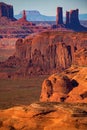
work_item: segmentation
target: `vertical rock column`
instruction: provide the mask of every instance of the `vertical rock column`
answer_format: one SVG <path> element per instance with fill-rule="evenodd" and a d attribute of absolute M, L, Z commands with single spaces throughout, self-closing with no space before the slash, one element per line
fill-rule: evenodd
<path fill-rule="evenodd" d="M 23 19 L 27 20 L 26 19 L 26 12 L 27 11 L 23 10 Z"/>
<path fill-rule="evenodd" d="M 56 18 L 56 24 L 58 25 L 59 24 L 63 24 L 63 16 L 62 7 L 57 7 L 57 11 Z"/>
<path fill-rule="evenodd" d="M 66 11 L 66 25 L 69 25 L 69 13 L 70 12 Z"/>
<path fill-rule="evenodd" d="M 14 14 L 13 7 L 14 6 L 8 6 L 8 17 L 12 19 L 13 19 Z"/>
<path fill-rule="evenodd" d="M 80 24 L 78 16 L 79 10 L 77 9 L 75 10 L 71 10 L 70 13 L 70 25 L 74 26 L 72 25 L 77 26 Z"/>

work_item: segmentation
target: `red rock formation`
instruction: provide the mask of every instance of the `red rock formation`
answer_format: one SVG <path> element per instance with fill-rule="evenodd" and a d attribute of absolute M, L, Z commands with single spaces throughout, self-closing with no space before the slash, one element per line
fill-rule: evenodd
<path fill-rule="evenodd" d="M 0 19 L 2 17 L 6 17 L 10 19 L 14 19 L 13 8 L 13 6 L 12 5 L 8 5 L 2 2 L 0 2 Z"/>
<path fill-rule="evenodd" d="M 0 110 L 0 130 L 33 130 L 68 130 L 86 130 L 87 128 L 87 104 L 74 104 L 52 103 L 34 103 L 29 106 L 18 106 L 11 108 L 3 110 Z"/>
<path fill-rule="evenodd" d="M 79 9 L 74 10 L 70 10 L 70 12 L 67 11 L 66 14 L 66 21 L 64 25 L 63 22 L 63 16 L 62 7 L 57 7 L 56 21 L 56 25 L 52 25 L 52 27 L 53 29 L 58 28 L 62 28 L 62 31 L 64 29 L 68 29 L 66 28 L 71 29 L 75 31 L 87 31 L 87 28 L 81 25 L 79 21 Z"/>
<path fill-rule="evenodd" d="M 24 9 L 23 11 L 23 19 L 27 20 L 26 19 L 26 13 Z"/>
<path fill-rule="evenodd" d="M 26 28 L 26 29 L 29 28 L 29 26 L 32 26 L 35 27 L 35 24 L 31 22 L 27 21 L 26 12 L 24 9 L 22 13 L 22 18 L 19 19 L 15 23 L 24 26 L 24 28 Z M 32 27 L 31 27 L 32 28 Z M 32 30 L 32 29 L 31 30 Z"/>
<path fill-rule="evenodd" d="M 21 18 L 16 22 L 25 23 L 29 23 L 26 18 L 26 11 L 24 9 L 22 13 L 22 18 Z"/>
<path fill-rule="evenodd" d="M 85 33 L 63 32 L 51 31 L 49 32 L 45 32 L 33 35 L 25 39 L 18 39 L 16 43 L 16 50 L 15 57 L 18 57 L 21 61 L 19 71 L 21 74 L 28 75 L 34 75 L 47 74 L 55 72 L 59 72 L 69 67 L 73 64 L 76 65 L 83 66 L 87 64 L 87 57 L 86 53 L 87 49 L 86 42 L 86 33 Z M 80 50 L 84 50 L 84 51 L 81 52 Z M 80 42 L 79 40 L 80 38 Z M 85 47 L 85 50 L 84 49 Z M 12 63 L 12 60 L 11 61 Z"/>
<path fill-rule="evenodd" d="M 77 9 L 75 10 L 71 10 L 70 13 L 70 25 L 75 26 L 79 26 L 80 24 L 78 16 L 79 14 L 79 10 Z"/>
<path fill-rule="evenodd" d="M 69 11 L 66 11 L 66 25 L 69 25 Z"/>
<path fill-rule="evenodd" d="M 60 69 L 65 68 L 71 65 L 72 61 L 71 59 L 72 57 L 71 51 L 71 47 L 69 47 L 64 43 L 59 41 L 62 39 L 56 39 L 55 38 L 57 38 L 57 37 L 55 34 L 54 36 L 50 35 L 50 37 L 48 37 L 49 33 L 44 33 L 42 34 L 34 36 L 36 37 L 30 38 L 28 39 L 23 41 L 22 39 L 22 41 L 18 40 L 16 43 L 16 56 L 23 59 L 28 59 L 29 63 L 28 65 L 28 69 L 27 72 L 31 70 L 30 69 L 31 67 L 35 68 L 32 73 L 36 73 L 36 70 L 40 72 L 37 72 L 37 73 L 42 72 L 47 73 L 51 71 L 49 70 L 54 70 L 58 68 L 59 67 Z M 54 44 L 54 38 L 56 42 Z M 31 63 L 32 65 L 32 66 L 30 65 Z M 44 45 L 43 43 L 44 41 Z"/>
<path fill-rule="evenodd" d="M 76 51 L 78 52 L 80 49 L 85 48 L 86 48 L 85 42 L 85 38 L 86 34 L 85 35 L 77 33 L 78 34 L 70 33 L 62 33 L 47 32 L 36 35 L 27 39 L 23 40 L 18 40 L 16 43 L 16 56 L 23 59 L 27 59 L 29 63 L 27 72 L 30 71 L 30 68 L 34 69 L 32 70 L 33 72 L 31 73 L 36 73 L 36 72 L 36 70 L 40 71 L 38 72 L 37 73 L 41 72 L 46 73 L 52 72 L 52 70 L 60 70 L 57 68 L 64 69 L 68 67 L 72 64 L 79 64 L 77 63 L 76 62 Z M 87 58 L 83 58 L 84 62 L 79 59 L 78 59 L 79 61 L 77 62 L 81 62 L 83 66 L 86 61 L 84 60 Z M 82 38 L 79 43 L 79 37 Z"/>
<path fill-rule="evenodd" d="M 75 56 L 75 64 L 81 66 L 87 66 L 87 49 L 83 48 L 83 49 L 78 50 L 80 51 L 76 51 Z"/>
<path fill-rule="evenodd" d="M 60 74 L 55 74 L 51 75 L 48 79 L 44 80 L 43 84 L 42 85 L 42 89 L 40 99 L 40 101 L 62 102 L 79 102 L 83 103 L 81 102 L 87 103 L 87 67 L 80 67 L 82 68 L 78 67 L 77 68 L 75 67 L 71 67 L 71 68 L 66 70 Z"/>
<path fill-rule="evenodd" d="M 63 24 L 63 16 L 62 7 L 57 7 L 57 11 L 56 18 L 56 24 L 58 25 L 59 24 Z"/>
<path fill-rule="evenodd" d="M 54 75 L 53 75 L 49 78 L 45 80 L 44 81 L 42 85 L 42 90 L 40 98 L 40 101 L 52 101 L 57 102 L 55 101 L 59 102 L 63 101 L 66 97 L 69 92 L 71 91 L 72 87 L 72 85 L 70 79 L 66 76 L 62 75 L 64 76 L 59 76 L 56 74 Z"/>

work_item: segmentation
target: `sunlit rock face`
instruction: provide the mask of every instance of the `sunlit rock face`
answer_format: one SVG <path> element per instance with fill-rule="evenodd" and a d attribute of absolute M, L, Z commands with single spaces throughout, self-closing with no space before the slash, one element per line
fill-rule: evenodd
<path fill-rule="evenodd" d="M 16 45 L 16 51 L 15 56 L 23 60 L 26 59 L 27 73 L 29 72 L 30 75 L 30 73 L 34 73 L 43 74 L 53 72 L 54 70 L 59 71 L 60 71 L 70 66 L 72 65 L 70 64 L 79 64 L 80 66 L 79 62 L 83 64 L 80 65 L 86 65 L 85 58 L 86 60 L 86 32 L 85 34 L 81 33 L 75 33 L 75 34 L 71 32 L 55 32 L 49 31 L 51 32 L 46 32 L 38 34 L 33 37 L 34 36 L 31 36 L 26 39 L 21 39 L 17 40 Z M 85 57 L 81 62 L 80 57 L 77 56 L 78 52 L 83 49 L 83 51 L 85 47 L 85 52 L 83 52 L 83 57 Z M 78 60 L 75 59 L 79 58 L 78 59 Z M 80 37 L 80 42 L 79 40 Z"/>
<path fill-rule="evenodd" d="M 42 89 L 40 99 L 41 102 L 67 102 L 74 103 L 72 102 L 77 103 L 77 102 L 80 103 L 87 103 L 87 67 L 72 67 L 59 74 L 56 74 L 58 73 L 52 75 L 47 79 L 45 79 L 42 85 Z"/>
<path fill-rule="evenodd" d="M 59 103 L 48 103 L 44 102 L 46 103 L 34 103 L 29 106 L 19 106 L 3 110 L 0 110 L 0 130 L 35 130 L 49 130 L 47 129 L 54 130 L 79 130 L 86 130 L 87 128 L 87 104 L 73 104 L 65 103 L 67 104 Z"/>
<path fill-rule="evenodd" d="M 14 55 L 6 61 L 2 63 L 0 63 L 0 69 L 4 69 L 9 67 L 11 69 L 15 67 L 15 73 L 19 76 L 17 77 L 21 76 L 19 75 L 24 76 L 50 74 L 57 72 L 58 73 L 64 70 L 72 65 L 81 66 L 87 66 L 87 34 L 85 33 L 78 33 L 66 31 L 65 32 L 51 31 L 47 31 L 45 32 L 39 33 L 29 36 L 24 39 L 19 39 L 16 41 L 15 50 L 16 50 Z"/>

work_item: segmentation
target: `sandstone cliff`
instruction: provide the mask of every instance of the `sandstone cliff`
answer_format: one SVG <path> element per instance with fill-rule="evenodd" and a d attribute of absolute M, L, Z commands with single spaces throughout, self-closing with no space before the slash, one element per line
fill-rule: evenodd
<path fill-rule="evenodd" d="M 16 51 L 15 56 L 21 59 L 22 59 L 22 63 L 26 58 L 26 66 L 27 66 L 25 70 L 26 70 L 27 74 L 43 74 L 58 71 L 60 71 L 66 68 L 67 68 L 73 64 L 77 65 L 86 66 L 87 64 L 87 54 L 86 56 L 87 48 L 87 37 L 86 39 L 87 34 L 86 33 L 82 33 L 64 32 L 51 31 L 49 32 L 44 32 L 37 34 L 33 36 L 29 36 L 29 37 L 23 40 L 24 39 L 21 39 L 17 40 L 16 45 Z M 82 54 L 82 55 L 79 53 L 80 51 Z"/>
<path fill-rule="evenodd" d="M 12 5 L 9 5 L 3 2 L 0 2 L 0 18 L 4 17 L 8 17 L 6 18 L 13 20 L 17 20 L 14 18 L 14 14 L 13 7 Z"/>

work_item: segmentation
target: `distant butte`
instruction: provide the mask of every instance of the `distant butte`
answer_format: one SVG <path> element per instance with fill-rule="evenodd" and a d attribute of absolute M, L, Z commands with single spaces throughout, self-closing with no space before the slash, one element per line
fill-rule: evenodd
<path fill-rule="evenodd" d="M 63 18 L 63 8 L 61 7 L 57 7 L 56 21 L 56 25 L 53 25 L 52 28 L 60 28 L 61 27 L 62 28 L 71 29 L 75 31 L 87 31 L 87 28 L 81 25 L 79 19 L 79 9 L 74 10 L 66 11 L 66 21 L 64 25 Z"/>
<path fill-rule="evenodd" d="M 4 17 L 8 17 L 6 18 L 13 20 L 17 20 L 14 18 L 14 14 L 13 7 L 12 5 L 7 5 L 6 3 L 0 2 L 0 18 Z"/>

